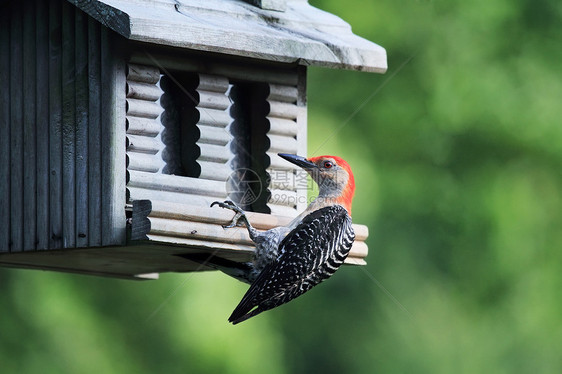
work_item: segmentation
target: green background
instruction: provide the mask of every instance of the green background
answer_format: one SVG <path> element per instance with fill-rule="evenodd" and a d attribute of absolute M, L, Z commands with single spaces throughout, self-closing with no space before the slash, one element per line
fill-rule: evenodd
<path fill-rule="evenodd" d="M 136 282 L 36 271 L 0 269 L 0 372 L 5 373 L 174 373 L 198 372 L 245 373 L 562 373 L 562 122 L 562 2 L 553 0 L 491 1 L 317 0 L 310 3 L 349 21 L 355 33 L 386 47 L 390 69 L 385 75 L 311 68 L 309 72 L 309 155 L 334 154 L 344 157 L 355 170 L 357 185 L 353 219 L 370 227 L 368 266 L 342 268 L 332 279 L 293 302 L 233 327 L 226 319 L 245 291 L 247 286 L 218 273 L 163 275 L 159 281 Z"/>

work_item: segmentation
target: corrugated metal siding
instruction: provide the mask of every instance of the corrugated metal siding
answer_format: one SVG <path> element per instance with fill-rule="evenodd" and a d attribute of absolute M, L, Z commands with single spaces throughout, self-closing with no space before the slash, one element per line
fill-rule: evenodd
<path fill-rule="evenodd" d="M 0 215 L 0 251 L 7 252 L 123 244 L 125 239 L 124 148 L 124 97 L 120 100 L 118 90 L 124 91 L 124 71 L 110 49 L 114 35 L 67 1 L 53 0 L 47 2 L 29 0 L 2 5 L 0 28 L 0 78 L 8 87 L 0 92 L 0 155 L 0 176 L 3 182 L 0 188 L 0 210 L 6 214 Z"/>

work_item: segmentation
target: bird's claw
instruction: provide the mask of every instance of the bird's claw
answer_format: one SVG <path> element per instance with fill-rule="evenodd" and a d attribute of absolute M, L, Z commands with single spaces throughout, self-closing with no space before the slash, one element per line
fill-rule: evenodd
<path fill-rule="evenodd" d="M 222 208 L 227 209 L 229 209 L 235 211 L 235 212 L 243 214 L 244 212 L 241 208 L 236 205 L 233 201 L 229 200 L 225 200 L 224 202 L 216 201 L 214 201 L 211 205 L 211 207 L 217 205 Z"/>
<path fill-rule="evenodd" d="M 235 212 L 235 214 L 231 221 L 229 225 L 222 225 L 223 228 L 242 227 L 245 225 L 239 221 L 242 217 L 246 218 L 245 216 L 245 212 L 232 201 L 226 200 L 223 202 L 216 201 L 211 204 L 211 207 L 217 205 L 222 208 L 231 210 Z"/>

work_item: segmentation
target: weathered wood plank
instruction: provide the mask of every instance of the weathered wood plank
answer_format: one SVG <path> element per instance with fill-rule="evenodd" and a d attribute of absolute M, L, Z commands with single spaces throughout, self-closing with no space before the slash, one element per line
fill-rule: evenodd
<path fill-rule="evenodd" d="M 273 152 L 267 152 L 267 156 L 269 157 L 270 161 L 270 168 L 276 170 L 293 170 L 296 168 L 292 164 L 278 156 L 277 153 Z"/>
<path fill-rule="evenodd" d="M 181 247 L 176 247 L 176 252 L 181 250 L 178 248 L 183 248 L 182 253 L 189 249 L 190 250 L 203 250 L 224 257 L 236 258 L 237 260 L 242 262 L 251 260 L 254 246 L 250 245 L 222 243 L 218 245 L 215 241 L 200 240 L 188 238 L 174 237 L 163 235 L 150 234 L 148 237 L 151 243 L 155 242 L 160 243 L 172 244 Z M 197 271 L 204 270 L 197 267 Z"/>
<path fill-rule="evenodd" d="M 88 96 L 88 183 L 89 187 L 88 191 L 89 209 L 88 213 L 89 231 L 89 246 L 101 246 L 102 242 L 101 238 L 102 232 L 101 205 L 102 201 L 101 196 L 101 155 L 102 149 L 100 144 L 101 134 L 101 76 L 100 25 L 97 21 L 88 18 L 88 54 L 89 58 L 88 65 L 89 89 Z"/>
<path fill-rule="evenodd" d="M 132 98 L 127 98 L 126 105 L 127 115 L 130 116 L 146 118 L 155 119 L 162 113 L 163 109 L 158 103 L 149 101 L 136 99 Z"/>
<path fill-rule="evenodd" d="M 137 16 L 137 4 L 120 3 L 120 9 L 131 13 L 130 26 L 130 34 L 124 36 L 135 40 L 173 46 L 182 48 L 186 46 L 208 52 L 225 53 L 242 57 L 308 66 L 313 65 L 384 73 L 387 67 L 386 51 L 381 47 L 353 34 L 349 25 L 337 17 L 326 13 L 309 5 L 306 1 L 292 1 L 286 12 L 259 11 L 238 1 L 216 2 L 217 6 L 203 7 L 197 4 L 182 3 L 175 8 L 169 7 L 167 12 L 163 12 L 159 9 L 143 9 L 142 16 Z M 92 14 L 94 18 L 100 14 Z"/>
<path fill-rule="evenodd" d="M 270 108 L 270 112 L 268 117 L 275 117 L 288 119 L 295 120 L 298 116 L 299 112 L 297 106 L 294 104 L 276 101 L 269 101 Z"/>
<path fill-rule="evenodd" d="M 53 249 L 58 248 L 62 248 L 63 222 L 62 207 L 63 203 L 62 194 L 62 131 L 61 127 L 62 111 L 61 107 L 62 99 L 61 79 L 62 75 L 62 62 L 61 57 L 62 49 L 61 45 L 62 41 L 61 30 L 61 8 L 59 0 L 51 0 L 49 3 L 49 170 L 50 174 L 49 179 L 49 195 L 50 223 L 49 248 Z"/>
<path fill-rule="evenodd" d="M 218 207 L 196 206 L 180 204 L 173 202 L 153 201 L 150 216 L 169 219 L 218 224 L 223 225 L 229 224 L 234 214 L 232 211 Z M 287 226 L 294 217 L 280 216 L 251 212 L 247 212 L 247 216 L 251 224 L 256 228 L 260 230 L 267 230 L 279 226 Z M 368 227 L 363 225 L 353 224 L 357 241 L 365 241 L 368 236 Z"/>
<path fill-rule="evenodd" d="M 221 194 L 220 191 L 216 191 L 216 196 L 208 196 L 208 192 L 204 195 L 187 194 L 178 192 L 162 191 L 128 186 L 127 189 L 130 193 L 130 200 L 149 200 L 152 202 L 163 201 L 195 206 L 210 206 L 211 203 L 218 200 L 222 200 L 226 199 L 225 194 Z"/>
<path fill-rule="evenodd" d="M 161 142 L 158 138 L 154 138 L 145 136 L 129 135 L 128 133 L 126 147 L 127 145 L 127 151 L 141 152 L 150 154 L 154 155 L 160 151 L 163 147 Z"/>
<path fill-rule="evenodd" d="M 298 95 L 298 90 L 296 86 L 281 85 L 275 84 L 269 84 L 270 92 L 267 100 L 286 102 L 296 104 Z"/>
<path fill-rule="evenodd" d="M 137 135 L 150 136 L 154 137 L 159 134 L 162 129 L 161 123 L 152 119 L 130 116 L 132 117 L 127 116 L 126 120 L 127 126 L 127 134 Z"/>
<path fill-rule="evenodd" d="M 76 195 L 76 247 L 86 247 L 89 243 L 89 227 L 88 162 L 89 153 L 88 128 L 89 87 L 88 80 L 88 22 L 87 15 L 78 9 L 75 9 L 75 69 L 76 73 L 75 84 L 75 96 L 76 110 L 75 114 L 76 132 L 75 140 L 76 144 L 76 157 L 75 161 L 76 169 L 75 185 Z"/>
<path fill-rule="evenodd" d="M 157 192 L 166 191 L 188 194 L 212 196 L 226 196 L 225 182 L 196 178 L 183 177 L 174 175 L 158 174 L 143 172 L 141 171 L 129 170 L 130 178 L 128 186 L 153 190 Z"/>
<path fill-rule="evenodd" d="M 75 11 L 72 5 L 65 1 L 62 6 L 62 161 L 63 165 L 62 172 L 62 189 L 63 193 L 62 197 L 63 213 L 63 246 L 66 248 L 72 248 L 76 246 L 76 180 L 76 129 L 75 82 L 76 77 L 75 60 L 75 23 L 74 19 Z"/>
<path fill-rule="evenodd" d="M 0 212 L 4 212 L 0 216 L 0 252 L 8 252 L 10 249 L 11 226 L 10 228 L 11 210 L 10 206 L 11 200 L 11 194 L 10 189 L 11 185 L 10 164 L 11 145 L 10 110 L 10 90 L 6 88 L 0 91 L 0 131 L 2 135 L 0 138 L 0 181 Z M 7 11 L 0 12 L 0 82 L 4 82 L 7 86 L 10 81 L 10 74 L 11 48 L 10 44 L 11 30 L 10 20 L 11 12 Z"/>
<path fill-rule="evenodd" d="M 23 221 L 25 229 L 25 233 L 23 237 L 23 250 L 35 250 L 37 239 L 37 210 L 36 199 L 37 195 L 36 172 L 37 167 L 36 162 L 37 158 L 36 139 L 36 45 L 35 37 L 36 30 L 36 15 L 35 11 L 25 11 L 23 15 L 23 101 L 25 108 L 23 112 L 23 215 Z"/>
<path fill-rule="evenodd" d="M 210 144 L 202 143 L 198 145 L 200 149 L 200 155 L 197 161 L 210 161 L 220 163 L 224 163 L 228 161 L 231 157 L 228 147 Z"/>
<path fill-rule="evenodd" d="M 197 222 L 212 223 L 222 225 L 226 225 L 230 223 L 234 215 L 233 211 L 216 207 L 182 204 L 172 202 L 158 201 L 154 201 L 152 205 L 151 217 L 155 217 L 189 221 Z M 278 217 L 271 215 L 251 212 L 247 212 L 247 216 L 253 226 L 258 229 L 263 230 L 282 225 L 287 225 L 291 219 L 286 217 Z"/>
<path fill-rule="evenodd" d="M 198 124 L 201 124 L 210 126 L 219 127 L 223 128 L 229 125 L 232 119 L 227 111 L 206 108 L 199 111 L 200 116 Z"/>
<path fill-rule="evenodd" d="M 153 173 L 159 172 L 165 165 L 165 164 L 160 155 L 156 155 L 139 152 L 135 152 L 131 150 L 129 150 L 126 157 L 128 161 L 127 169 Z"/>
<path fill-rule="evenodd" d="M 270 141 L 270 145 L 269 150 L 271 152 L 285 153 L 294 154 L 298 153 L 298 144 L 296 139 L 292 137 L 273 135 L 268 133 L 268 137 Z"/>
<path fill-rule="evenodd" d="M 148 217 L 150 221 L 150 231 L 147 235 L 152 240 L 188 245 L 199 245 L 203 243 L 211 249 L 218 246 L 222 248 L 228 245 L 235 245 L 229 249 L 240 250 L 252 248 L 253 244 L 249 237 L 246 229 L 242 228 L 223 229 L 221 225 L 230 223 L 233 213 L 222 209 L 206 207 L 181 205 L 171 202 L 153 202 L 151 211 Z M 368 228 L 363 225 L 353 225 L 356 235 L 356 239 L 350 253 L 350 259 L 345 263 L 356 264 L 365 264 L 363 259 L 368 254 L 368 248 L 365 242 L 368 236 Z M 260 230 L 265 230 L 282 225 L 287 225 L 292 218 L 250 212 L 246 214 L 253 226 Z M 244 248 L 237 248 L 238 244 Z M 274 208 L 283 208 L 278 206 Z"/>
<path fill-rule="evenodd" d="M 160 70 L 156 67 L 150 65 L 154 65 L 151 62 L 147 65 L 139 65 L 128 63 L 126 70 L 126 77 L 128 81 L 142 82 L 151 84 L 155 84 L 159 81 L 160 77 Z"/>
<path fill-rule="evenodd" d="M 37 195 L 36 199 L 37 207 L 37 231 L 36 229 L 37 241 L 36 248 L 40 250 L 48 249 L 49 245 L 50 230 L 49 215 L 49 100 L 49 44 L 48 13 L 48 3 L 43 0 L 36 0 L 34 5 L 36 10 L 36 54 L 37 60 L 35 65 L 36 73 L 36 114 L 35 118 L 37 135 L 36 141 L 37 157 L 36 161 L 37 185 Z"/>
<path fill-rule="evenodd" d="M 259 8 L 267 10 L 271 10 L 283 12 L 286 10 L 287 6 L 287 0 L 244 0 L 247 2 L 254 5 L 259 7 Z"/>
<path fill-rule="evenodd" d="M 199 143 L 213 144 L 217 145 L 222 146 L 226 145 L 230 140 L 231 142 L 232 137 L 226 129 L 219 127 L 208 126 L 200 124 L 197 125 L 200 131 L 200 136 L 198 142 Z"/>
<path fill-rule="evenodd" d="M 198 161 L 201 167 L 201 173 L 199 178 L 203 179 L 207 179 L 217 181 L 226 181 L 233 172 L 230 167 L 226 164 L 219 163 L 213 162 L 202 161 Z"/>
<path fill-rule="evenodd" d="M 228 97 L 222 92 L 215 92 L 200 90 L 198 87 L 199 101 L 198 107 L 203 108 L 208 108 L 212 109 L 225 110 L 230 105 L 230 101 Z"/>
<path fill-rule="evenodd" d="M 10 177 L 11 189 L 10 203 L 11 226 L 11 251 L 15 252 L 23 250 L 23 226 L 24 222 L 23 217 L 23 193 L 24 189 L 23 172 L 23 89 L 22 85 L 23 79 L 23 53 L 22 46 L 23 40 L 22 7 L 22 3 L 13 3 L 11 11 L 11 30 L 10 35 L 11 39 L 10 52 L 10 121 L 11 129 L 10 134 L 11 142 L 10 163 L 11 173 Z"/>
<path fill-rule="evenodd" d="M 208 91 L 215 92 L 219 92 L 223 94 L 226 92 L 229 86 L 229 80 L 224 76 L 204 74 L 199 74 L 199 78 L 198 90 Z"/>
<path fill-rule="evenodd" d="M 288 119 L 272 117 L 267 117 L 270 124 L 270 128 L 268 134 L 295 137 L 297 137 L 298 130 L 296 121 Z"/>
<path fill-rule="evenodd" d="M 156 60 L 159 64 L 163 64 L 169 69 L 173 69 L 183 71 L 195 72 L 204 75 L 211 75 L 227 77 L 232 79 L 253 82 L 266 82 L 284 85 L 297 85 L 297 78 L 294 68 L 287 69 L 283 68 L 279 69 L 250 61 L 238 64 L 233 64 L 229 61 L 221 61 L 220 58 L 207 59 L 203 57 L 191 58 L 177 54 L 151 53 L 150 55 L 145 52 L 131 55 L 131 62 L 139 64 L 154 65 Z"/>
<path fill-rule="evenodd" d="M 131 240 L 144 240 L 148 238 L 147 235 L 150 231 L 151 227 L 151 221 L 147 218 L 150 213 L 152 209 L 152 203 L 148 200 L 137 200 L 133 202 L 132 222 L 131 231 Z"/>
<path fill-rule="evenodd" d="M 137 82 L 128 80 L 126 86 L 126 90 L 127 98 L 132 98 L 142 100 L 153 101 L 157 101 L 160 97 L 162 93 L 161 89 L 153 83 L 149 83 Z"/>
<path fill-rule="evenodd" d="M 167 219 L 153 217 L 149 217 L 151 227 L 150 234 L 165 236 L 184 238 L 203 240 L 209 240 L 217 242 L 217 244 L 222 243 L 252 245 L 253 243 L 249 237 L 247 230 L 230 230 L 228 233 L 221 225 L 187 221 L 182 221 Z"/>
<path fill-rule="evenodd" d="M 102 205 L 102 245 L 110 245 L 125 244 L 126 240 L 125 192 L 126 174 L 126 154 L 124 146 L 126 142 L 125 129 L 126 124 L 125 117 L 126 104 L 124 95 L 126 82 L 125 73 L 126 65 L 122 55 L 122 48 L 118 45 L 119 41 L 111 31 L 102 26 L 101 33 L 101 87 L 102 95 L 101 99 L 102 127 L 101 135 L 102 151 L 102 191 L 101 195 Z"/>
<path fill-rule="evenodd" d="M 297 68 L 298 82 L 297 86 L 298 90 L 298 98 L 297 102 L 298 112 L 296 121 L 297 127 L 297 154 L 305 156 L 307 154 L 307 100 L 306 93 L 307 71 L 305 67 L 301 66 Z M 307 189 L 298 189 L 299 197 L 299 204 L 297 204 L 297 210 L 301 211 L 305 209 L 307 205 Z"/>

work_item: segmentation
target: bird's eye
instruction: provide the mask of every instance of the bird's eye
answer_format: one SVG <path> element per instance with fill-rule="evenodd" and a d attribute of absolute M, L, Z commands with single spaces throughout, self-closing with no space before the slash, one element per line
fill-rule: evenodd
<path fill-rule="evenodd" d="M 333 167 L 333 163 L 329 161 L 325 161 L 323 165 L 325 167 L 323 168 L 329 169 Z"/>

